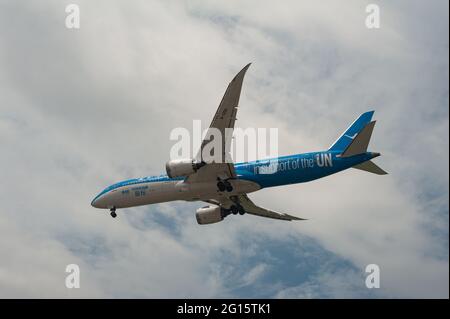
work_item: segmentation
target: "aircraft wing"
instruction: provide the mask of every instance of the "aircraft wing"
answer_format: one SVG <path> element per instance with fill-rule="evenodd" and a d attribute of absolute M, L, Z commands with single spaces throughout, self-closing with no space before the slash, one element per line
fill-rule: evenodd
<path fill-rule="evenodd" d="M 289 221 L 296 220 L 307 220 L 302 218 L 296 217 L 288 214 L 282 213 L 277 212 L 263 208 L 254 204 L 246 194 L 244 194 L 237 196 L 231 196 L 231 197 L 219 200 L 211 200 L 206 202 L 217 205 L 220 205 L 226 208 L 230 207 L 234 204 L 239 205 L 243 208 L 246 213 L 258 216 Z"/>
<path fill-rule="evenodd" d="M 185 182 L 196 182 L 215 181 L 219 178 L 222 179 L 235 178 L 236 174 L 230 158 L 231 134 L 235 124 L 237 111 L 243 80 L 246 72 L 250 65 L 249 63 L 237 74 L 229 84 L 211 123 L 204 140 L 202 141 L 199 153 L 195 158 L 200 162 L 204 161 L 207 163 L 195 173 L 189 176 Z M 205 160 L 203 151 L 208 143 L 213 140 L 210 133 L 214 130 L 220 131 L 222 138 L 220 149 L 216 148 L 212 149 L 209 155 L 214 159 L 214 151 L 221 151 L 221 161 L 217 163 L 213 161 Z"/>
<path fill-rule="evenodd" d="M 240 204 L 244 209 L 246 213 L 263 217 L 285 220 L 289 221 L 294 220 L 304 220 L 306 219 L 299 218 L 288 214 L 275 212 L 258 206 L 252 202 L 246 194 L 238 196 L 238 200 Z"/>

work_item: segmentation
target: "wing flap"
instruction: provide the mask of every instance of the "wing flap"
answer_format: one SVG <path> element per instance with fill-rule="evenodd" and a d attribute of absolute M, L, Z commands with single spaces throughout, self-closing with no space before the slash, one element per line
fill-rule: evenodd
<path fill-rule="evenodd" d="M 234 167 L 233 163 L 209 163 L 201 168 L 194 174 L 190 175 L 186 178 L 186 182 L 192 183 L 195 182 L 207 182 L 216 181 L 218 177 L 222 179 L 235 178 L 237 177 Z"/>
<path fill-rule="evenodd" d="M 258 216 L 270 218 L 290 221 L 295 220 L 307 220 L 302 218 L 301 218 L 291 215 L 284 213 L 280 213 L 260 207 L 256 205 L 251 201 L 247 195 L 241 195 L 237 197 L 240 204 L 244 209 L 246 213 Z"/>

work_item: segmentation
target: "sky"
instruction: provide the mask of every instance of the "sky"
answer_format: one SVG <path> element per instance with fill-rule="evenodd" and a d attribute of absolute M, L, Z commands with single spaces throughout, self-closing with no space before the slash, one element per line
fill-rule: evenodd
<path fill-rule="evenodd" d="M 365 8 L 371 1 L 285 1 L 281 3 L 253 1 L 113 1 L 109 0 L 37 1 L 0 0 L 0 179 L 0 298 L 427 298 L 449 298 L 449 28 L 448 1 L 374 1 L 380 8 L 380 29 L 367 29 Z M 90 207 L 91 199 L 109 184 L 126 179 L 163 173 L 171 150 L 170 131 L 176 127 L 192 128 L 192 119 L 202 120 L 206 129 L 230 80 L 249 61 L 236 126 L 278 128 L 280 156 L 326 149 L 360 113 L 375 109 L 376 126 L 369 148 L 383 154 L 374 161 L 390 174 L 379 176 L 352 169 L 309 183 L 266 189 L 249 196 L 259 205 L 305 218 L 309 221 L 285 222 L 249 216 L 230 216 L 222 222 L 206 226 L 197 225 L 194 211 L 204 203 L 176 202 L 118 210 L 118 218 L 112 220 L 107 211 Z M 67 29 L 65 6 L 71 3 L 80 5 L 80 29 Z M 368 289 L 365 284 L 367 264 L 377 264 L 380 269 L 380 288 Z M 80 289 L 66 289 L 67 264 L 80 265 Z"/>

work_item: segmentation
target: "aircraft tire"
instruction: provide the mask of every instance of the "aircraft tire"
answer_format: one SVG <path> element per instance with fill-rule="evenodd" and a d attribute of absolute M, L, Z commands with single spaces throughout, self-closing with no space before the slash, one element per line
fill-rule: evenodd
<path fill-rule="evenodd" d="M 220 192 L 222 192 L 226 190 L 226 185 L 222 182 L 221 181 L 217 183 L 217 186 Z"/>

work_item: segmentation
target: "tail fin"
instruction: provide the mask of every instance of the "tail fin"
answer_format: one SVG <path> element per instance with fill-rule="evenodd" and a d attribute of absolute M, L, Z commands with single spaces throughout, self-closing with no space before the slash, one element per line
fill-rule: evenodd
<path fill-rule="evenodd" d="M 384 175 L 388 174 L 387 172 L 382 169 L 374 163 L 370 160 L 354 166 L 352 167 L 358 169 L 362 170 L 379 175 Z"/>
<path fill-rule="evenodd" d="M 365 126 L 356 136 L 341 155 L 341 157 L 348 157 L 360 154 L 366 153 L 367 151 L 368 146 L 376 121 L 372 121 Z"/>
<path fill-rule="evenodd" d="M 331 151 L 338 151 L 343 152 L 352 142 L 358 133 L 362 131 L 367 124 L 371 121 L 374 111 L 371 111 L 361 114 L 350 126 L 333 144 L 329 149 Z"/>

